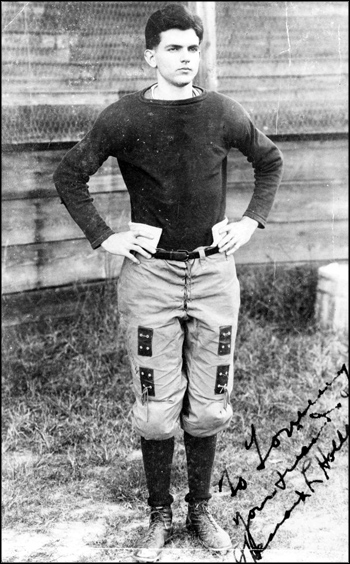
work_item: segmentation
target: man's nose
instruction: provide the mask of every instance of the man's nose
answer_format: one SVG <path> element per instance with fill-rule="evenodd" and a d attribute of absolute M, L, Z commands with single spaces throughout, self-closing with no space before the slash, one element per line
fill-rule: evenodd
<path fill-rule="evenodd" d="M 184 62 L 189 62 L 190 58 L 190 56 L 189 52 L 186 50 L 182 51 L 181 56 L 181 60 Z"/>

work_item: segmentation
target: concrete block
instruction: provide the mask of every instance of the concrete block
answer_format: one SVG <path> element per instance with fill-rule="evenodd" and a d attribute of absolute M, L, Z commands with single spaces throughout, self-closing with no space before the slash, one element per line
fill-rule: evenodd
<path fill-rule="evenodd" d="M 348 332 L 348 317 L 349 313 L 348 304 L 349 297 L 348 280 L 348 264 L 340 264 L 335 262 L 318 268 L 318 275 L 317 294 L 315 308 L 315 313 L 316 319 L 320 326 L 325 329 L 331 329 L 335 331 L 341 331 Z"/>

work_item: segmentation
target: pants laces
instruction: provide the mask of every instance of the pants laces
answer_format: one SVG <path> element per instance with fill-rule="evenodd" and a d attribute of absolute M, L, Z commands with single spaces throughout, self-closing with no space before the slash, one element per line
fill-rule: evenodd
<path fill-rule="evenodd" d="M 221 388 L 221 392 L 219 392 L 224 394 L 224 409 L 226 409 L 229 401 L 229 394 L 227 386 L 227 384 L 223 384 L 225 385 L 220 385 L 217 387 Z"/>
<path fill-rule="evenodd" d="M 141 396 L 141 401 L 142 405 L 145 405 L 146 403 L 146 419 L 148 423 L 148 418 L 149 412 L 148 408 L 149 396 L 149 389 L 153 388 L 150 386 L 145 386 L 143 389 Z"/>

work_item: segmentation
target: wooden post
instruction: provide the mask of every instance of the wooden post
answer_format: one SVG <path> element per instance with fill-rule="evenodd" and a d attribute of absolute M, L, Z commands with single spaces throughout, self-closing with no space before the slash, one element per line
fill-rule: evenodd
<path fill-rule="evenodd" d="M 188 7 L 190 11 L 196 14 L 202 19 L 204 27 L 204 35 L 201 47 L 201 58 L 200 69 L 196 81 L 199 85 L 207 89 L 216 91 L 218 86 L 217 81 L 216 50 L 216 20 L 215 16 L 216 10 L 216 2 L 203 2 L 188 2 Z"/>

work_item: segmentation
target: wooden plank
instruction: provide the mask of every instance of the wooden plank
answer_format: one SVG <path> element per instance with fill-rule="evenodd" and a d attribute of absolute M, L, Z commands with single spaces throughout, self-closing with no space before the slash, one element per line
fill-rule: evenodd
<path fill-rule="evenodd" d="M 4 294 L 31 290 L 46 287 L 54 287 L 74 283 L 106 279 L 116 277 L 119 273 L 122 261 L 122 257 L 109 254 L 101 249 L 93 250 L 85 239 L 68 241 L 9 247 L 3 248 L 2 267 L 2 290 Z"/>
<path fill-rule="evenodd" d="M 298 182 L 319 181 L 322 183 L 325 181 L 338 181 L 348 184 L 348 139 L 341 139 L 330 141 L 324 140 L 275 142 L 283 153 L 284 163 L 283 182 Z M 251 166 L 243 155 L 236 150 L 231 152 L 228 161 L 227 175 L 229 183 L 238 182 L 252 182 L 254 179 L 254 172 Z"/>
<path fill-rule="evenodd" d="M 101 86 L 98 90 L 85 89 L 84 91 L 67 87 L 62 84 L 61 80 L 57 80 L 47 77 L 39 82 L 32 79 L 26 79 L 24 83 L 22 76 L 17 82 L 13 77 L 11 80 L 11 84 L 7 84 L 6 91 L 2 95 L 3 106 L 33 106 L 38 105 L 71 106 L 91 106 L 100 107 L 102 110 L 109 105 L 117 101 L 120 97 L 116 90 L 110 91 Z"/>
<path fill-rule="evenodd" d="M 329 222 L 321 221 L 319 222 L 302 222 L 287 224 L 269 224 L 265 230 L 258 229 L 249 242 L 235 253 L 237 264 L 259 264 L 273 262 L 304 262 L 348 260 L 348 221 Z"/>
<path fill-rule="evenodd" d="M 122 257 L 112 255 L 100 249 L 93 251 L 85 239 L 69 241 L 14 246 L 3 249 L 3 281 L 2 286 L 4 294 L 46 287 L 55 287 L 67 284 L 112 278 L 118 276 L 122 262 Z M 301 222 L 289 224 L 271 224 L 265 229 L 256 231 L 251 241 L 236 252 L 236 261 L 240 264 L 260 264 L 268 262 L 299 262 L 348 260 L 348 246 L 347 242 L 348 222 L 344 220 L 333 222 Z"/>
<path fill-rule="evenodd" d="M 57 196 L 57 192 L 52 179 L 53 174 L 67 150 L 57 150 L 53 151 L 40 151 L 3 153 L 2 158 L 2 200 L 22 198 L 41 198 Z M 126 190 L 125 184 L 120 173 L 118 163 L 115 158 L 110 157 L 90 180 L 89 187 L 91 194 L 102 192 L 106 192 L 120 190 Z"/>
<path fill-rule="evenodd" d="M 348 188 L 346 183 L 339 183 L 330 181 L 322 183 L 318 182 L 292 183 L 282 183 L 277 193 L 273 207 L 268 218 L 268 226 L 272 223 L 282 223 L 289 224 L 302 221 L 330 221 L 348 218 Z M 227 194 L 227 202 L 226 213 L 229 219 L 235 221 L 241 218 L 246 209 L 253 191 L 253 183 L 237 185 L 230 185 Z"/>
<path fill-rule="evenodd" d="M 65 206 L 61 204 L 60 199 L 56 198 L 41 198 L 12 200 L 4 201 L 2 210 L 2 239 L 3 245 L 25 245 L 38 242 L 61 241 L 71 239 L 77 239 L 85 237 L 82 231 L 70 216 Z M 115 231 L 128 230 L 127 224 L 130 219 L 130 207 L 128 191 L 121 192 L 108 192 L 94 195 L 94 205 L 109 226 Z"/>
<path fill-rule="evenodd" d="M 318 180 L 322 182 L 329 180 L 337 180 L 348 184 L 348 139 L 328 140 L 323 141 L 285 141 L 277 143 L 284 156 L 284 169 L 283 182 L 301 182 Z M 54 151 L 42 151 L 3 153 L 2 158 L 2 200 L 25 198 L 51 197 L 57 195 L 52 178 L 53 173 L 67 150 L 56 150 Z M 91 194 L 126 189 L 125 184 L 121 176 L 117 160 L 110 157 L 90 180 L 89 185 Z M 247 161 L 245 157 L 236 150 L 232 150 L 229 154 L 228 161 L 228 182 L 232 184 L 237 183 L 252 182 L 254 178 L 252 167 Z"/>
<path fill-rule="evenodd" d="M 84 234 L 75 223 L 64 206 L 60 202 L 59 197 L 53 198 L 39 198 L 11 200 L 4 201 L 2 207 L 2 237 L 3 245 L 15 245 L 83 238 Z M 274 206 L 269 217 L 269 222 L 284 222 L 346 219 L 348 215 L 348 189 L 345 183 L 338 184 L 332 181 L 325 183 L 282 184 L 277 194 Z M 94 194 L 94 204 L 101 215 L 109 226 L 116 231 L 128 230 L 127 224 L 130 219 L 130 204 L 128 191 Z M 230 185 L 227 194 L 227 215 L 231 221 L 240 219 L 247 207 L 253 192 L 253 183 Z"/>
<path fill-rule="evenodd" d="M 229 77 L 242 78 L 255 77 L 259 78 L 264 77 L 283 77 L 286 83 L 290 77 L 300 77 L 301 81 L 305 77 L 310 75 L 314 76 L 316 80 L 324 75 L 332 75 L 341 74 L 346 76 L 348 73 L 348 63 L 346 53 L 342 61 L 336 58 L 336 51 L 334 51 L 333 57 L 321 58 L 311 56 L 307 58 L 293 58 L 293 64 L 292 69 L 288 64 L 287 60 L 282 58 L 276 59 L 264 58 L 258 51 L 258 56 L 253 57 L 246 54 L 251 52 L 243 47 L 236 56 L 236 64 L 232 65 L 232 52 L 228 50 L 228 61 L 220 61 L 220 50 L 218 53 L 218 75 L 220 78 Z M 265 41 L 264 51 L 267 45 Z M 238 56 L 242 52 L 242 57 Z"/>
<path fill-rule="evenodd" d="M 284 156 L 284 168 L 283 181 L 297 181 L 304 182 L 308 179 L 324 181 L 325 179 L 330 180 L 336 180 L 348 182 L 348 139 L 339 140 L 332 142 L 327 141 L 327 135 L 324 140 L 314 141 L 303 141 L 300 145 L 295 141 L 291 141 L 280 147 Z"/>
<path fill-rule="evenodd" d="M 93 282 L 82 284 L 75 284 L 53 288 L 46 288 L 24 292 L 4 295 L 2 298 L 2 324 L 3 328 L 30 322 L 39 322 L 44 323 L 54 318 L 67 318 L 77 315 L 82 310 L 87 292 L 91 292 L 97 290 L 105 285 L 106 281 L 100 282 Z"/>
<path fill-rule="evenodd" d="M 288 111 L 290 113 L 302 106 L 303 113 L 314 111 L 318 106 L 323 113 L 327 107 L 330 96 L 334 105 L 335 101 L 340 106 L 347 108 L 347 102 L 348 82 L 346 76 L 339 85 L 339 75 L 334 75 L 334 77 L 323 77 L 320 79 L 310 76 L 304 81 L 299 77 L 295 77 L 288 79 L 288 83 L 276 76 L 269 78 L 256 78 L 248 77 L 244 79 L 240 79 L 230 76 L 218 78 L 220 92 L 239 101 L 244 106 L 248 109 L 250 104 L 254 103 L 261 109 L 267 101 L 275 109 L 279 108 L 280 113 Z M 332 104 L 332 112 L 334 112 L 334 108 Z"/>

